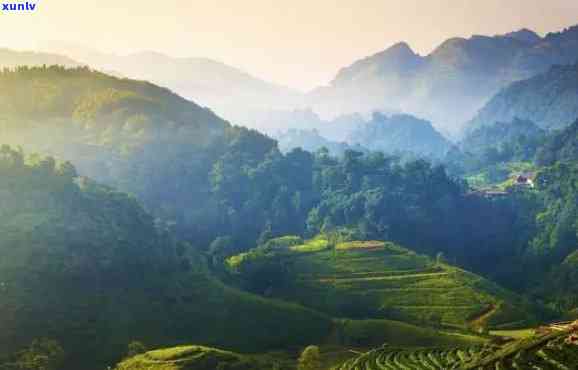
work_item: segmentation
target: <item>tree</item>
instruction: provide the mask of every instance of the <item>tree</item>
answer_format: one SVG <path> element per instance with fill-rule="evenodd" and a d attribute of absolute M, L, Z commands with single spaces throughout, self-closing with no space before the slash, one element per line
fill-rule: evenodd
<path fill-rule="evenodd" d="M 59 343 L 53 340 L 45 339 L 38 339 L 33 342 L 29 348 L 23 351 L 18 355 L 18 359 L 16 362 L 16 368 L 28 370 L 58 370 L 62 367 L 65 356 L 64 350 L 62 348 Z"/>
<path fill-rule="evenodd" d="M 147 352 L 147 347 L 141 342 L 137 341 L 133 341 L 129 343 L 127 351 L 127 358 L 133 357 L 140 354 Z"/>
<path fill-rule="evenodd" d="M 298 370 L 320 370 L 322 369 L 321 365 L 320 350 L 318 346 L 311 345 L 306 348 L 302 353 L 298 361 Z"/>

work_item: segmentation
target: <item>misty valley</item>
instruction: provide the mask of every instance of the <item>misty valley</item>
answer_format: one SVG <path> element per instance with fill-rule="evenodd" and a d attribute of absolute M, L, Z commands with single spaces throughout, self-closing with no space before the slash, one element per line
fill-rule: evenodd
<path fill-rule="evenodd" d="M 0 48 L 0 370 L 323 370 L 578 369 L 578 25 L 544 35 L 525 29 L 500 35 L 447 39 L 426 56 L 417 55 L 405 41 L 342 68 L 328 85 L 304 92 L 267 82 L 223 63 L 203 58 L 178 58 L 150 51 L 119 55 L 57 42 L 47 43 L 34 52 Z M 35 11 L 36 3 L 4 4 L 3 11 Z"/>

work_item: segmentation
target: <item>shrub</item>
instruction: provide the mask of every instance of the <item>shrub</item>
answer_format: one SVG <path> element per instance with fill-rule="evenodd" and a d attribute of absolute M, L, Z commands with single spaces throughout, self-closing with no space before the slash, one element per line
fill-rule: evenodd
<path fill-rule="evenodd" d="M 321 365 L 320 352 L 319 347 L 311 345 L 307 347 L 302 353 L 298 361 L 298 370 L 321 370 Z"/>

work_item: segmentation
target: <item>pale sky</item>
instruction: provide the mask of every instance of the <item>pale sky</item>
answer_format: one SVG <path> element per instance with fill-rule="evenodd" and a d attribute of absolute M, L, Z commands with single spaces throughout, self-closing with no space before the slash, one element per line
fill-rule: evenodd
<path fill-rule="evenodd" d="M 143 50 L 153 50 L 174 56 L 209 57 L 240 68 L 256 76 L 303 90 L 328 83 L 339 69 L 358 59 L 382 50 L 399 41 L 407 41 L 419 54 L 426 54 L 446 38 L 457 36 L 468 37 L 474 34 L 492 35 L 526 27 L 543 34 L 578 23 L 578 0 L 366 0 L 350 1 L 328 0 L 157 0 L 38 0 L 38 10 L 32 14 L 0 14 L 0 47 L 31 49 L 39 42 L 54 40 L 72 42 L 99 49 L 123 54 Z M 4 2 L 19 0 L 0 0 Z"/>

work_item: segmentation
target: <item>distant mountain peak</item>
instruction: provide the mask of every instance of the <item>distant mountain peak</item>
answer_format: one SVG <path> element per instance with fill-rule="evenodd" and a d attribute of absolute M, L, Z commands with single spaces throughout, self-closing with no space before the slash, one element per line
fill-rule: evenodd
<path fill-rule="evenodd" d="M 399 42 L 386 49 L 385 52 L 393 54 L 393 53 L 404 54 L 415 55 L 415 53 L 407 42 Z"/>
<path fill-rule="evenodd" d="M 537 33 L 533 31 L 526 28 L 523 28 L 523 29 L 505 34 L 504 37 L 507 37 L 515 39 L 519 41 L 521 41 L 531 43 L 537 43 L 541 41 L 542 39 Z"/>
<path fill-rule="evenodd" d="M 133 53 L 132 53 L 127 56 L 134 57 L 138 57 L 157 58 L 162 58 L 164 59 L 169 58 L 167 55 L 160 52 L 149 50 L 142 50 L 144 51 L 140 51 Z"/>
<path fill-rule="evenodd" d="M 384 50 L 360 60 L 348 67 L 341 69 L 332 83 L 333 86 L 354 81 L 367 71 L 370 72 L 365 76 L 378 75 L 385 75 L 389 74 L 400 75 L 406 74 L 414 70 L 421 65 L 423 59 L 420 55 L 416 54 L 406 42 L 399 42 Z"/>

